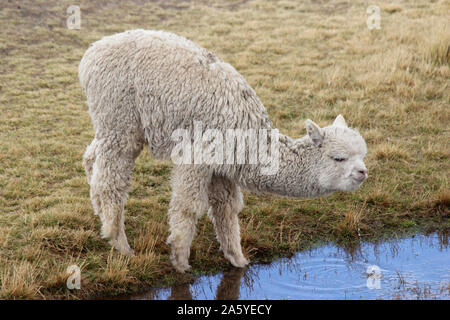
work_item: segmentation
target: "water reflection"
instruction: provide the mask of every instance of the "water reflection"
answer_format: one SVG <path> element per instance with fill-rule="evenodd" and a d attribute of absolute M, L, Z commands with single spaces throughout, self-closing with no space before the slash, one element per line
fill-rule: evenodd
<path fill-rule="evenodd" d="M 245 269 L 234 268 L 221 274 L 201 277 L 192 284 L 174 286 L 170 288 L 154 289 L 142 295 L 131 297 L 133 299 L 331 299 L 450 299 L 450 255 L 448 249 L 448 233 L 435 233 L 430 235 L 419 235 L 409 238 L 391 240 L 375 244 L 361 243 L 352 246 L 340 247 L 328 245 L 306 252 L 301 252 L 290 258 L 281 259 L 268 265 L 253 265 Z"/>
<path fill-rule="evenodd" d="M 239 299 L 240 292 L 241 280 L 243 277 L 246 270 L 247 269 L 235 268 L 224 273 L 221 279 L 220 283 L 217 288 L 215 298 L 217 300 L 235 300 Z M 190 284 L 185 284 L 171 287 L 171 293 L 168 299 L 171 300 L 192 300 L 193 298 L 192 294 L 190 290 Z"/>

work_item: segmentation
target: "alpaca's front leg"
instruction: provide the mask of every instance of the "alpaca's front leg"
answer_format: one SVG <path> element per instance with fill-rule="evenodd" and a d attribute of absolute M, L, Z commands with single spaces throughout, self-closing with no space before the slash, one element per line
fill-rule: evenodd
<path fill-rule="evenodd" d="M 172 184 L 172 195 L 169 212 L 169 221 L 170 235 L 166 242 L 171 245 L 171 252 L 170 259 L 174 267 L 180 272 L 184 272 L 190 269 L 188 262 L 190 251 L 190 247 L 195 234 L 197 221 L 206 210 L 208 203 L 207 187 L 210 181 L 210 174 L 203 168 L 196 166 L 185 165 L 175 166 L 173 171 Z"/>
<path fill-rule="evenodd" d="M 223 177 L 214 176 L 209 187 L 208 197 L 210 206 L 208 214 L 213 223 L 221 249 L 228 260 L 236 267 L 243 267 L 248 264 L 248 260 L 244 257 L 240 242 L 240 232 L 238 218 L 238 213 L 243 209 L 243 197 L 239 187 L 228 179 Z"/>
<path fill-rule="evenodd" d="M 177 206 L 174 204 L 169 210 L 169 219 L 170 235 L 167 240 L 167 243 L 171 245 L 171 249 L 170 260 L 175 269 L 180 272 L 184 272 L 190 269 L 188 261 L 190 253 L 190 247 L 196 231 L 196 226 L 198 219 L 195 213 L 194 213 L 189 209 L 174 208 Z"/>

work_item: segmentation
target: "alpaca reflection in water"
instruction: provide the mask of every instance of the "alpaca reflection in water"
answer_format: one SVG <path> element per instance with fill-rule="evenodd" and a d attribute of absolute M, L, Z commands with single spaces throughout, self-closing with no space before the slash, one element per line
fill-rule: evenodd
<path fill-rule="evenodd" d="M 248 269 L 246 268 L 233 268 L 228 271 L 224 272 L 220 282 L 216 290 L 215 300 L 235 300 L 239 299 L 240 293 L 241 280 Z M 192 300 L 193 298 L 190 288 L 192 286 L 189 284 L 182 284 L 184 285 L 171 286 L 171 294 L 168 299 L 171 300 Z"/>

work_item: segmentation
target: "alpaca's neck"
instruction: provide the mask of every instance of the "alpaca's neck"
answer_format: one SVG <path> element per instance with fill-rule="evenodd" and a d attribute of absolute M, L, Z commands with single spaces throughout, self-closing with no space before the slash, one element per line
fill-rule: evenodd
<path fill-rule="evenodd" d="M 315 165 L 320 155 L 318 150 L 311 143 L 307 137 L 295 140 L 280 134 L 279 141 L 279 147 L 278 168 L 275 173 L 271 175 L 263 174 L 260 165 L 248 167 L 240 173 L 240 183 L 243 187 L 252 191 L 266 193 L 272 193 L 285 196 L 296 197 L 314 197 L 324 195 L 330 192 L 320 189 L 317 181 L 318 169 Z"/>

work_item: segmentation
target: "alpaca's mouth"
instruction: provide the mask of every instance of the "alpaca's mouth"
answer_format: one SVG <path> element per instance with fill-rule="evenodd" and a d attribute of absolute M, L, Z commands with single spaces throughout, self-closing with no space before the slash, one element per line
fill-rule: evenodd
<path fill-rule="evenodd" d="M 352 176 L 353 180 L 359 184 L 362 184 L 367 178 L 367 174 L 364 175 L 356 177 L 353 176 L 353 178 Z"/>

